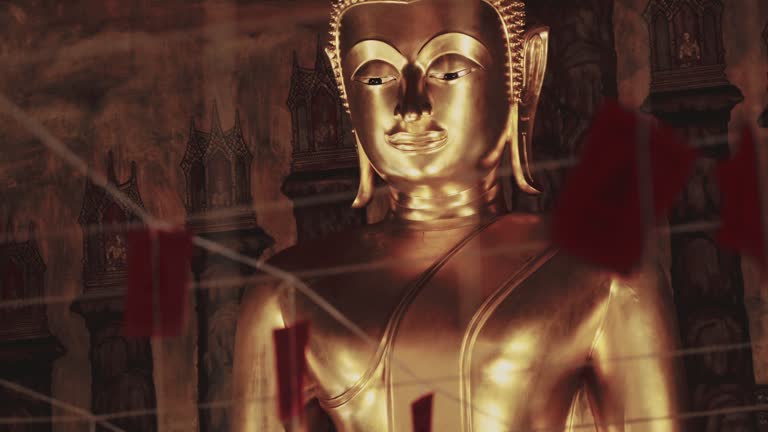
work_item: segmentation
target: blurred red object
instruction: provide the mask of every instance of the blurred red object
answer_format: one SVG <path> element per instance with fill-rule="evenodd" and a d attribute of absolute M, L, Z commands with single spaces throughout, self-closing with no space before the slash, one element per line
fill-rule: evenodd
<path fill-rule="evenodd" d="M 589 262 L 622 274 L 630 273 L 642 258 L 649 221 L 644 221 L 643 206 L 641 199 L 638 142 L 641 136 L 647 137 L 649 172 L 645 177 L 653 184 L 649 188 L 653 217 L 658 218 L 666 214 L 683 188 L 697 155 L 672 128 L 641 121 L 636 114 L 623 108 L 615 101 L 606 101 L 594 118 L 586 139 L 580 163 L 570 173 L 555 208 L 552 223 L 552 241 L 565 252 Z"/>
<path fill-rule="evenodd" d="M 721 162 L 717 168 L 717 175 L 721 197 L 721 224 L 718 240 L 723 247 L 754 257 L 762 264 L 766 263 L 764 230 L 761 214 L 760 184 L 758 172 L 758 156 L 754 137 L 748 126 L 743 128 L 741 142 L 736 154 L 729 160 Z"/>
<path fill-rule="evenodd" d="M 431 432 L 432 426 L 432 419 L 433 401 L 434 395 L 430 393 L 413 402 L 411 406 L 413 427 L 413 432 Z"/>
<path fill-rule="evenodd" d="M 309 336 L 309 322 L 301 321 L 290 327 L 273 330 L 275 349 L 278 389 L 278 400 L 279 416 L 283 422 L 301 415 L 303 408 L 303 381 L 306 370 L 306 361 L 305 352 Z"/>
<path fill-rule="evenodd" d="M 128 284 L 125 296 L 124 329 L 126 335 L 130 337 L 177 336 L 181 333 L 186 317 L 187 295 L 192 249 L 192 235 L 185 230 L 157 230 L 146 229 L 128 231 L 127 250 Z"/>

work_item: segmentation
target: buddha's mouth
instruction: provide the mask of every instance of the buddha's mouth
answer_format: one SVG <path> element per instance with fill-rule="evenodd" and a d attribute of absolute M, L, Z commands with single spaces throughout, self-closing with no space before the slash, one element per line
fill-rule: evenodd
<path fill-rule="evenodd" d="M 435 151 L 443 147 L 447 142 L 447 133 L 443 130 L 436 131 L 417 132 L 400 132 L 385 135 L 386 142 L 391 146 L 401 151 L 411 153 L 422 153 Z"/>

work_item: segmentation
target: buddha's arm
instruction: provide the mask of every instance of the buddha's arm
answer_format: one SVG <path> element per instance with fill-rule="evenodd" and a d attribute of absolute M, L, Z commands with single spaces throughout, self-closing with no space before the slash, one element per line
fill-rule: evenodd
<path fill-rule="evenodd" d="M 272 330 L 284 326 L 277 299 L 276 290 L 270 286 L 251 287 L 244 296 L 240 310 L 236 333 L 233 375 L 233 396 L 235 403 L 232 413 L 231 422 L 233 432 L 285 432 L 277 414 L 277 386 L 275 378 L 274 352 Z"/>
<path fill-rule="evenodd" d="M 679 356 L 668 355 L 679 348 L 679 339 L 671 293 L 660 270 L 650 269 L 625 280 L 617 279 L 613 281 L 604 321 L 595 341 L 593 352 L 595 375 L 592 395 L 597 407 L 597 422 L 602 424 L 600 431 L 667 432 L 679 432 L 684 430 L 683 422 L 676 418 L 684 408 L 684 381 Z"/>

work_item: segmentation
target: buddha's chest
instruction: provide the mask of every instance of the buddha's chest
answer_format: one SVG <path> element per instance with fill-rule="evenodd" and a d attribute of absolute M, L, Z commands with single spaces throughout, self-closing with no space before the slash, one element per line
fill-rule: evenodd
<path fill-rule="evenodd" d="M 499 427 L 513 420 L 509 417 L 522 413 L 514 406 L 523 402 L 535 386 L 553 386 L 552 381 L 577 353 L 570 342 L 585 320 L 575 317 L 561 295 L 564 287 L 555 276 L 537 273 L 539 269 L 549 258 L 546 253 L 520 256 L 504 269 L 470 258 L 456 259 L 424 278 L 424 272 L 414 275 L 415 279 L 423 278 L 422 285 L 412 284 L 395 298 L 384 295 L 367 297 L 371 309 L 370 314 L 358 309 L 356 321 L 369 336 L 366 340 L 349 332 L 338 333 L 338 329 L 322 329 L 316 334 L 310 350 L 310 367 L 325 397 L 323 404 L 339 424 L 355 425 L 347 430 L 409 430 L 411 402 L 426 394 L 435 393 L 435 421 L 451 426 L 436 430 L 507 430 Z M 499 404 L 504 404 L 503 414 L 492 415 L 486 411 Z M 548 362 L 553 358 L 560 359 L 560 366 Z M 549 369 L 542 375 L 544 364 Z"/>

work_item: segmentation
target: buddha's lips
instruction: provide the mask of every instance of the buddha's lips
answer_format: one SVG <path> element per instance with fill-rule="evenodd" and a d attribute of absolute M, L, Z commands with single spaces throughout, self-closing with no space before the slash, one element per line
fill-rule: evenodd
<path fill-rule="evenodd" d="M 413 133 L 409 132 L 399 132 L 389 135 L 385 135 L 386 142 L 393 147 L 404 152 L 415 152 L 413 153 L 433 151 L 443 147 L 447 142 L 447 133 L 443 130 L 437 131 L 429 131 Z"/>

